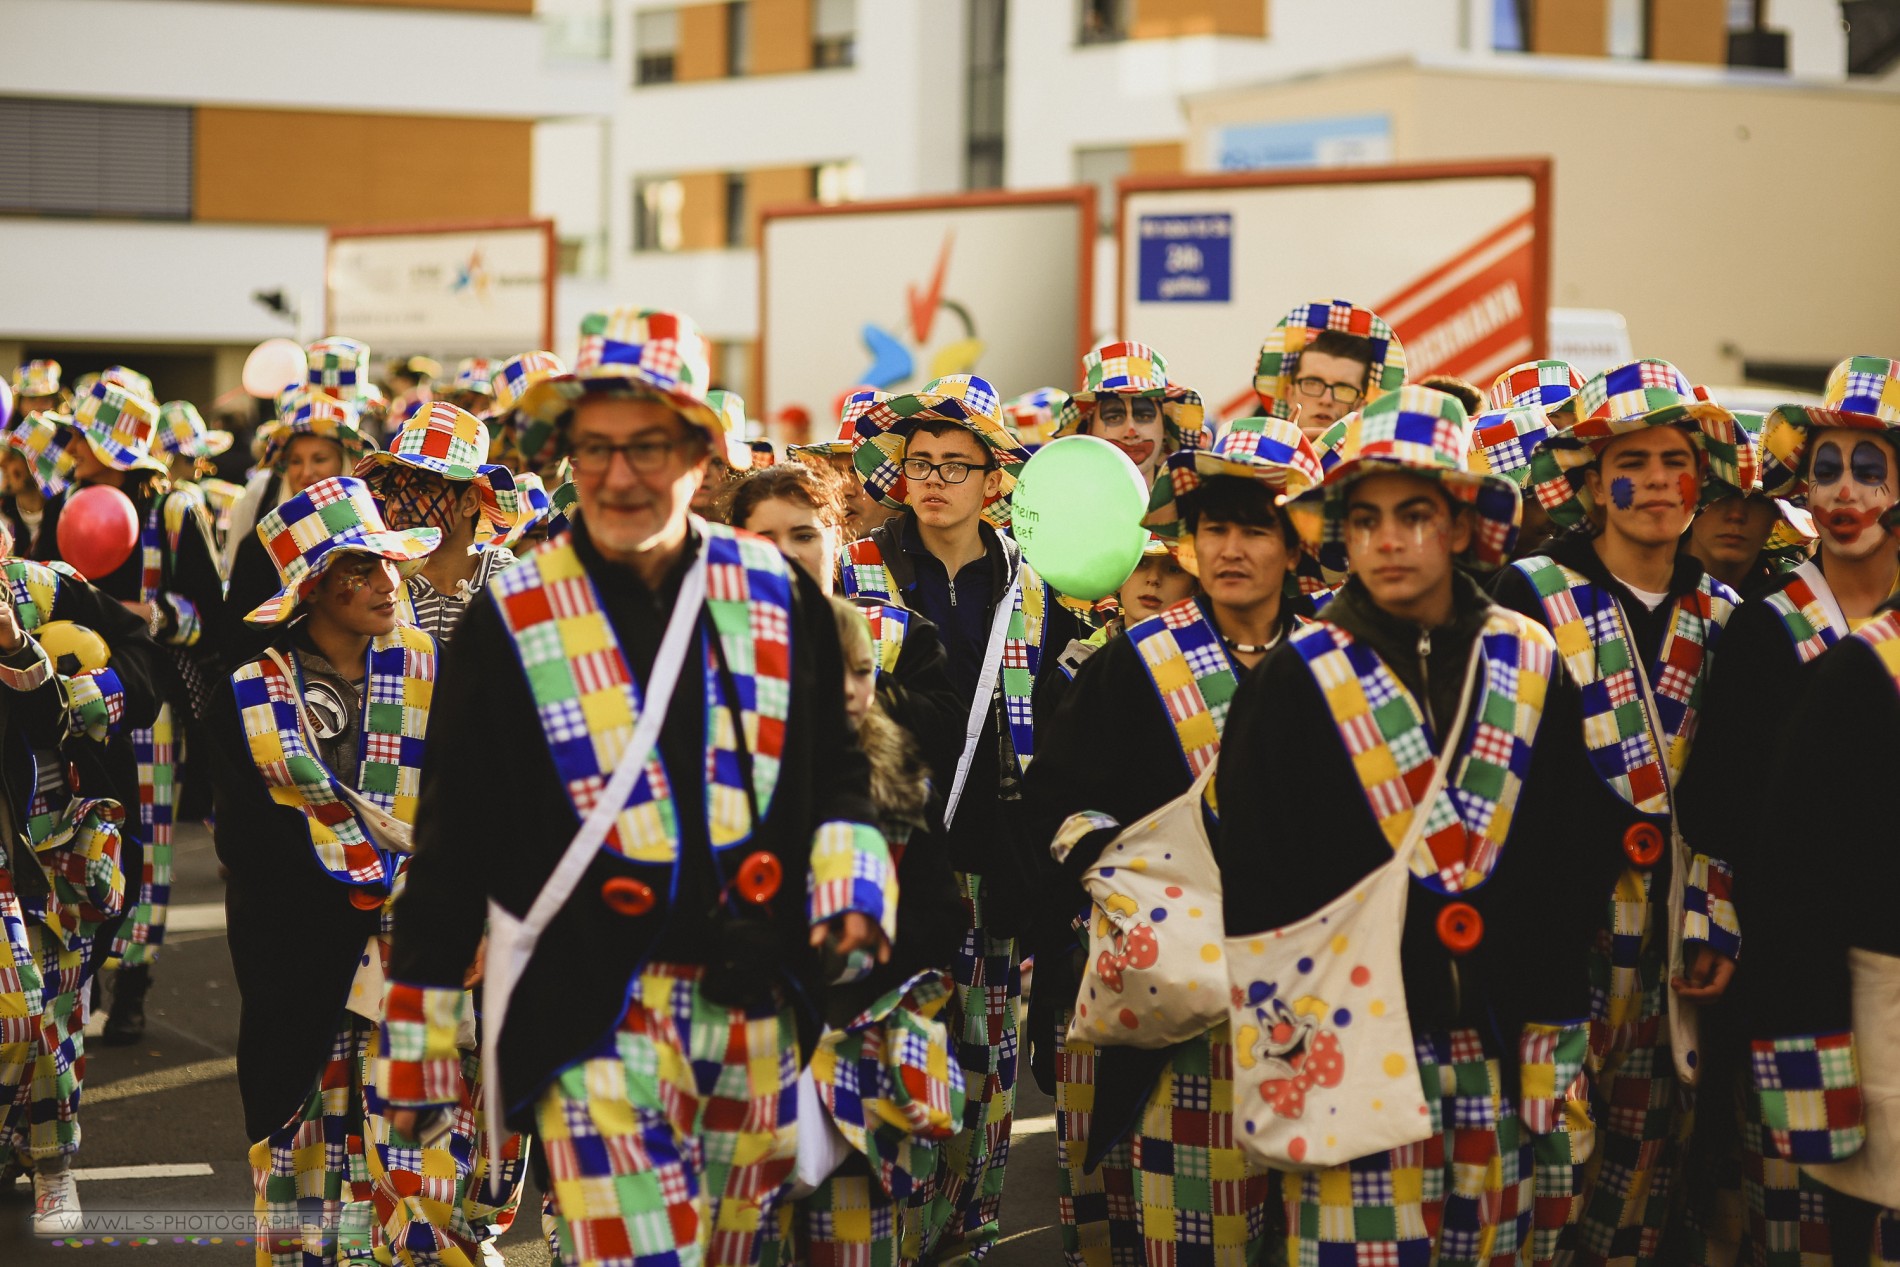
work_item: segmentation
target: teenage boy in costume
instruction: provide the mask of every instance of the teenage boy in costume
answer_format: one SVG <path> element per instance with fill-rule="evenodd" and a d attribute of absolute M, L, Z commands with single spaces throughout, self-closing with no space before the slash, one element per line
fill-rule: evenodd
<path fill-rule="evenodd" d="M 1029 884 L 1020 813 L 1020 780 L 1035 751 L 1037 680 L 1058 673 L 1055 654 L 1075 636 L 1076 621 L 998 527 L 1008 521 L 1010 492 L 1025 456 L 1001 423 L 997 392 L 981 377 L 955 375 L 933 380 L 914 393 L 892 396 L 873 391 L 854 393 L 843 406 L 857 431 L 856 466 L 868 492 L 905 512 L 848 547 L 841 562 L 841 595 L 918 610 L 935 624 L 948 654 L 950 677 L 966 716 L 957 768 L 944 785 L 948 846 L 966 903 L 965 937 L 954 964 L 959 1052 L 967 1080 L 966 1128 L 944 1146 L 938 1186 L 915 1225 L 922 1239 L 913 1256 L 980 1254 L 996 1239 L 1017 1078 L 1021 956 L 1015 933 Z"/>
<path fill-rule="evenodd" d="M 75 488 L 98 484 L 122 490 L 131 501 L 140 526 L 138 544 L 112 574 L 88 579 L 146 620 L 150 633 L 170 654 L 164 678 L 166 702 L 152 725 L 131 734 L 139 765 L 138 830 L 146 848 L 137 908 L 122 931 L 121 966 L 113 982 L 110 1011 L 102 1037 L 109 1044 L 136 1042 L 145 1029 L 144 1000 L 163 939 L 171 885 L 173 816 L 181 791 L 177 757 L 193 715 L 201 709 L 211 681 L 210 644 L 223 619 L 224 587 L 203 498 L 197 491 L 171 487 L 165 462 L 151 454 L 159 406 L 102 376 L 78 401 L 71 420 L 62 424 L 69 433 L 65 451 Z M 49 560 L 58 554 L 56 509 L 42 530 L 36 553 Z"/>
<path fill-rule="evenodd" d="M 0 559 L 9 598 L 0 604 L 0 685 L 5 688 L 4 723 L 0 723 L 0 964 L 0 1102 L 0 1189 L 24 1172 L 33 1174 L 35 1234 L 55 1236 L 79 1231 L 81 1205 L 70 1162 L 79 1149 L 88 995 L 114 930 L 136 899 L 142 867 L 137 832 L 123 828 L 126 801 L 137 794 L 136 766 L 128 732 L 154 719 L 160 705 L 161 655 L 139 618 L 95 587 L 16 556 L 0 529 Z"/>
<path fill-rule="evenodd" d="M 1301 621 L 1288 594 L 1300 539 L 1279 502 L 1319 483 L 1319 459 L 1295 424 L 1282 419 L 1252 417 L 1231 423 L 1208 450 L 1181 450 L 1169 458 L 1170 491 L 1187 533 L 1183 559 L 1198 571 L 1204 593 L 1137 618 L 1082 666 L 1046 727 L 1040 755 L 1024 780 L 1032 841 L 1050 841 L 1061 872 L 1046 884 L 1045 934 L 1037 938 L 1037 994 L 1048 994 L 1049 1032 L 1032 1033 L 1032 1047 L 1054 1049 L 1064 1256 L 1079 1267 L 1165 1259 L 1235 1265 L 1263 1261 L 1270 1195 L 1265 1173 L 1247 1174 L 1232 1119 L 1233 1040 L 1225 1022 L 1193 1040 L 1160 1051 L 1097 1045 L 1064 1037 L 1077 988 L 1070 920 L 1089 903 L 1078 882 L 1119 832 L 1186 791 L 1215 758 L 1235 688 Z"/>
<path fill-rule="evenodd" d="M 406 859 L 392 833 L 417 822 L 417 786 L 429 736 L 438 652 L 433 638 L 398 618 L 402 581 L 440 542 L 437 529 L 389 530 L 363 482 L 339 476 L 318 482 L 265 514 L 257 530 L 280 567 L 281 590 L 246 616 L 270 632 L 264 651 L 236 668 L 207 715 L 216 758 L 216 846 L 228 878 L 229 939 L 241 997 L 238 1067 L 260 1230 L 255 1257 L 260 1267 L 382 1259 L 471 1267 L 485 1260 L 479 1243 L 511 1224 L 522 1175 L 519 1141 L 508 1140 L 498 1170 L 491 1163 L 477 1097 L 461 1094 L 440 1138 L 394 1129 L 372 1063 L 385 986 L 391 911 Z M 456 1051 L 457 1088 L 478 1078 L 471 1038 Z"/>
<path fill-rule="evenodd" d="M 355 472 L 382 501 L 390 525 L 399 530 L 430 527 L 442 533 L 442 543 L 407 580 L 405 623 L 414 624 L 446 646 L 474 596 L 516 559 L 497 539 L 513 528 L 520 513 L 520 500 L 509 468 L 488 463 L 489 435 L 485 423 L 456 405 L 439 399 L 409 417 L 386 450 L 370 453 L 357 462 Z M 486 524 L 486 539 L 477 545 Z"/>
<path fill-rule="evenodd" d="M 1229 715 L 1216 784 L 1221 821 L 1217 842 L 1229 936 L 1253 936 L 1294 923 L 1335 900 L 1392 857 L 1418 813 L 1436 826 L 1417 845 L 1402 936 L 1403 987 L 1432 1129 L 1423 1141 L 1285 1180 L 1289 1262 L 1527 1263 L 1548 1260 L 1570 1209 L 1572 1167 L 1588 1150 L 1587 1118 L 1577 1113 L 1587 1036 L 1586 942 L 1610 869 L 1577 847 L 1612 808 L 1594 782 L 1580 740 L 1580 700 L 1545 629 L 1495 605 L 1458 565 L 1490 570 L 1506 561 L 1517 523 L 1518 491 L 1510 479 L 1465 468 L 1467 417 L 1454 397 L 1410 386 L 1381 398 L 1353 420 L 1323 487 L 1293 505 L 1294 519 L 1329 571 L 1351 573 L 1335 598 L 1240 684 Z M 1413 805 L 1437 761 L 1450 762 L 1436 803 Z M 1346 1050 L 1344 1059 L 1378 1059 L 1378 1053 Z"/>
<path fill-rule="evenodd" d="M 825 995 L 825 965 L 885 957 L 895 908 L 891 860 L 868 797 L 866 766 L 844 711 L 839 640 L 824 595 L 768 542 L 691 516 L 688 506 L 722 440 L 723 416 L 706 402 L 711 345 L 690 317 L 625 308 L 584 318 L 575 370 L 531 390 L 521 407 L 557 422 L 559 443 L 572 461 L 581 512 L 572 529 L 503 572 L 470 606 L 435 692 L 435 735 L 423 773 L 417 844 L 398 909 L 379 1069 L 396 1131 L 412 1136 L 465 1094 L 454 1034 L 466 1007 L 460 985 L 487 927 L 482 1040 L 500 1063 L 483 1069 L 511 1125 L 536 1128 L 552 1179 L 563 1262 L 748 1264 L 795 1156 L 796 1080 Z M 528 734 L 546 748 L 510 797 L 469 796 L 469 773 L 492 767 L 495 736 Z M 643 716 L 659 727 L 651 749 L 636 731 Z"/>
<path fill-rule="evenodd" d="M 1835 367 L 1820 407 L 1784 406 L 1770 414 L 1762 434 L 1762 491 L 1805 501 L 1819 535 L 1819 554 L 1771 580 L 1737 610 L 1724 629 L 1721 655 L 1710 681 L 1701 733 L 1681 783 L 1682 814 L 1694 840 L 1724 840 L 1739 873 L 1751 879 L 1735 902 L 1742 919 L 1752 919 L 1753 898 L 1787 911 L 1780 886 L 1755 872 L 1790 850 L 1790 837 L 1777 833 L 1776 797 L 1762 793 L 1762 762 L 1782 744 L 1814 678 L 1804 667 L 1871 620 L 1900 586 L 1900 535 L 1887 523 L 1900 486 L 1900 362 L 1856 356 Z M 1779 1257 L 1786 1247 L 1825 1247 L 1837 1203 L 1827 1188 L 1772 1145 L 1756 1098 L 1742 1099 L 1741 1178 L 1750 1241 L 1770 1264 L 1794 1261 Z M 1787 984 L 1796 980 L 1779 962 L 1765 959 L 1737 980 L 1743 995 L 1728 1012 L 1785 1014 Z M 1741 1018 L 1730 1017 L 1724 1050 L 1712 1051 L 1708 1077 L 1747 1077 Z M 1848 754 L 1829 741 L 1822 766 L 1832 775 Z M 1698 1114 L 1698 1135 L 1712 1120 Z M 1747 504 L 1775 505 L 1759 494 Z"/>
<path fill-rule="evenodd" d="M 1295 420 L 1319 452 L 1324 450 L 1320 437 L 1341 419 L 1405 383 L 1405 351 L 1388 324 L 1374 312 L 1340 299 L 1295 306 L 1264 340 L 1257 363 L 1254 386 L 1264 414 Z"/>
<path fill-rule="evenodd" d="M 1586 843 L 1590 851 L 1628 859 L 1600 918 L 1590 972 L 1599 1144 L 1585 1182 L 1574 1260 L 1586 1264 L 1655 1262 L 1670 1213 L 1685 1098 L 1677 1079 L 1688 1079 L 1701 1055 L 1671 1032 L 1690 1035 L 1693 1007 L 1722 996 L 1741 947 L 1730 865 L 1709 851 L 1725 851 L 1726 842 L 1700 834 L 1686 847 L 1674 788 L 1690 754 L 1718 642 L 1737 597 L 1678 548 L 1710 480 L 1730 488 L 1752 485 L 1756 450 L 1746 432 L 1727 409 L 1699 398 L 1668 362 L 1642 359 L 1590 379 L 1577 397 L 1576 422 L 1534 451 L 1532 486 L 1558 524 L 1593 528 L 1554 538 L 1546 554 L 1518 560 L 1495 584 L 1497 601 L 1546 624 L 1584 696 L 1584 736 L 1597 775 L 1621 801 L 1621 818 Z"/>

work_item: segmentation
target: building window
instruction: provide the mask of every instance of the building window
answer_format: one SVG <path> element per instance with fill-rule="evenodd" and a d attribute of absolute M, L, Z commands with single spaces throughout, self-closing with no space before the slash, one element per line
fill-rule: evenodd
<path fill-rule="evenodd" d="M 1500 52 L 1531 52 L 1530 25 L 1530 0 L 1493 0 L 1493 25 L 1492 48 Z"/>
<path fill-rule="evenodd" d="M 812 66 L 817 69 L 851 67 L 855 62 L 856 0 L 817 0 L 814 12 Z"/>
<path fill-rule="evenodd" d="M 193 115 L 191 108 L 68 101 L 0 99 L 0 211 L 185 220 L 191 218 L 195 153 Z"/>
<path fill-rule="evenodd" d="M 726 5 L 727 19 L 726 71 L 727 77 L 740 77 L 746 74 L 750 65 L 750 8 L 748 0 L 735 0 Z"/>
<path fill-rule="evenodd" d="M 1129 35 L 1129 0 L 1079 0 L 1077 43 L 1090 44 L 1116 42 L 1127 39 Z"/>
<path fill-rule="evenodd" d="M 1075 183 L 1093 185 L 1096 189 L 1096 206 L 1099 234 L 1111 234 L 1114 230 L 1118 212 L 1117 181 L 1133 170 L 1133 157 L 1129 147 L 1079 148 L 1075 153 Z"/>
<path fill-rule="evenodd" d="M 864 195 L 863 171 L 857 160 L 844 160 L 821 164 L 813 169 L 813 197 L 821 205 L 832 205 L 861 201 Z"/>
<path fill-rule="evenodd" d="M 725 245 L 732 249 L 742 249 L 751 245 L 749 230 L 747 180 L 744 173 L 728 173 L 725 179 Z"/>
<path fill-rule="evenodd" d="M 1610 57 L 1637 60 L 1648 57 L 1648 33 L 1650 18 L 1650 0 L 1610 0 L 1608 18 L 1607 52 Z"/>
<path fill-rule="evenodd" d="M 971 0 L 969 7 L 965 188 L 975 190 L 1003 187 L 1005 172 L 1005 109 L 1007 21 L 1007 0 Z"/>
<path fill-rule="evenodd" d="M 635 15 L 635 85 L 643 85 L 671 83 L 675 81 L 680 27 L 678 10 L 642 10 Z"/>
<path fill-rule="evenodd" d="M 634 251 L 678 251 L 683 243 L 682 214 L 684 202 L 684 188 L 681 181 L 673 177 L 650 177 L 636 179 L 634 189 Z"/>

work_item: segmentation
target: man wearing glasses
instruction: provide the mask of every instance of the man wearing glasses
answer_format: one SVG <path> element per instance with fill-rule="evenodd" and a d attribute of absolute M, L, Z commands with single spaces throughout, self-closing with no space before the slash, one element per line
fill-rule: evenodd
<path fill-rule="evenodd" d="M 387 521 L 393 529 L 436 528 L 444 542 L 406 582 L 404 623 L 413 623 L 446 645 L 475 595 L 516 559 L 497 539 L 513 527 L 521 507 L 511 473 L 505 466 L 487 464 L 490 435 L 484 422 L 448 401 L 436 401 L 408 418 L 388 451 L 373 452 L 359 461 L 354 474 L 365 481 L 383 504 Z M 479 528 L 484 521 L 493 529 L 489 540 L 477 545 Z"/>
<path fill-rule="evenodd" d="M 1405 375 L 1404 349 L 1387 323 L 1374 312 L 1342 299 L 1298 305 L 1280 322 L 1264 341 L 1256 369 L 1255 390 L 1265 414 L 1294 420 L 1314 445 L 1335 422 L 1404 384 Z"/>
<path fill-rule="evenodd" d="M 981 377 L 955 375 L 932 380 L 915 393 L 893 396 L 867 389 L 847 397 L 843 417 L 855 424 L 854 462 L 867 493 L 903 512 L 849 547 L 841 564 L 841 594 L 916 609 L 937 625 L 948 653 L 950 675 L 969 717 L 956 770 L 937 770 L 951 857 L 965 904 L 964 939 L 952 968 L 956 990 L 958 1053 L 966 1075 L 967 1101 L 963 1130 L 944 1145 L 932 1193 L 906 1227 L 905 1259 L 977 1257 L 996 1239 L 1015 1093 L 1021 980 L 1017 909 L 1033 886 L 1019 819 L 1020 781 L 1034 753 L 1037 677 L 1058 672 L 1055 653 L 1077 635 L 1076 621 L 1023 559 L 1015 542 L 997 530 L 1010 519 L 1009 497 L 1027 453 L 1002 424 L 998 393 Z"/>

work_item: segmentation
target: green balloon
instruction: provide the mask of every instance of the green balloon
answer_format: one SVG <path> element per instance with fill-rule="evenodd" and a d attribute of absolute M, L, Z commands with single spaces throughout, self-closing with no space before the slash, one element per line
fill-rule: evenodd
<path fill-rule="evenodd" d="M 1030 564 L 1053 588 L 1070 597 L 1093 602 L 1114 593 L 1132 575 L 1141 558 L 1148 532 L 1141 526 L 1149 496 L 1136 465 L 1117 447 L 1095 436 L 1069 436 L 1043 446 L 1022 469 L 1011 500 L 1012 530 Z"/>

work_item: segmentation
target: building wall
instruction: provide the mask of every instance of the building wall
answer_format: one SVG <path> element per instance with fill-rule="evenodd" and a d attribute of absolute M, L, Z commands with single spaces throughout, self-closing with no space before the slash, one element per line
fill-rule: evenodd
<path fill-rule="evenodd" d="M 1348 108 L 1389 112 L 1397 162 L 1544 154 L 1554 157 L 1553 306 L 1617 309 L 1626 315 L 1637 353 L 1668 358 L 1699 382 L 1738 382 L 1743 358 L 1828 364 L 1850 354 L 1900 348 L 1900 262 L 1884 220 L 1866 210 L 1900 200 L 1900 167 L 1865 162 L 1865 155 L 1900 153 L 1900 94 L 1864 88 L 1820 86 L 1693 69 L 1546 63 L 1536 73 L 1393 65 L 1210 97 L 1191 105 L 1195 154 L 1208 153 L 1215 128 L 1232 123 L 1320 117 Z M 1856 196 L 1845 200 L 1813 188 L 1815 173 L 1855 171 Z M 1559 120 L 1587 121 L 1587 126 L 1553 126 Z"/>

